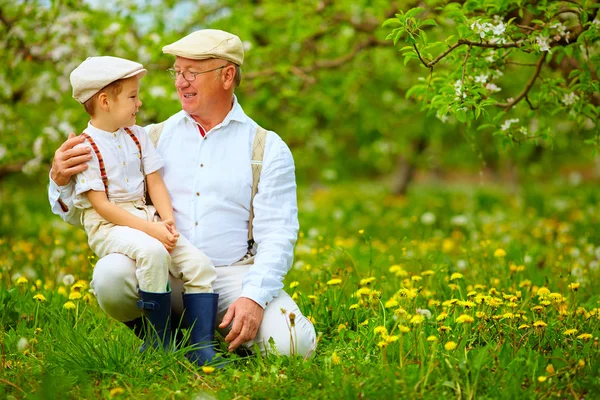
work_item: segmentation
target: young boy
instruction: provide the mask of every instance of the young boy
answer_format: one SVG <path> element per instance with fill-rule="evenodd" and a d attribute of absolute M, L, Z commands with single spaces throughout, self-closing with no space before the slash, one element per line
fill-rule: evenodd
<path fill-rule="evenodd" d="M 139 98 L 139 80 L 147 73 L 141 64 L 116 57 L 91 57 L 79 65 L 70 75 L 74 98 L 83 104 L 91 119 L 83 134 L 87 141 L 79 146 L 90 146 L 92 158 L 87 164 L 88 168 L 76 176 L 75 197 L 74 205 L 82 210 L 82 224 L 87 234 L 90 247 L 100 257 L 113 253 L 122 253 L 135 260 L 140 298 L 138 304 L 151 327 L 145 337 L 145 346 L 158 346 L 160 340 L 166 350 L 170 343 L 171 294 L 168 285 L 168 272 L 184 281 L 184 302 L 206 310 L 207 317 L 188 322 L 193 330 L 202 329 L 202 342 L 213 342 L 218 294 L 213 293 L 212 284 L 216 278 L 216 270 L 210 259 L 177 232 L 170 198 L 159 172 L 163 164 L 145 131 L 135 124 L 137 112 L 142 104 Z M 204 346 L 188 355 L 200 364 L 211 360 L 216 353 L 213 347 Z M 154 206 L 145 205 L 146 188 Z M 208 310 L 214 304 L 215 312 Z"/>

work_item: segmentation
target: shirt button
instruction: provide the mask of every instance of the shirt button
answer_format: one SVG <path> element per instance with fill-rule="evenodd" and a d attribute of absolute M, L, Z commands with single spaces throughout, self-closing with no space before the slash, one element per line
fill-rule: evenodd
<path fill-rule="evenodd" d="M 207 136 L 204 136 L 204 140 L 207 140 Z"/>
<path fill-rule="evenodd" d="M 118 148 L 121 149 L 121 147 L 122 146 L 118 145 Z"/>
<path fill-rule="evenodd" d="M 198 222 L 196 220 L 195 225 L 196 226 L 198 226 Z"/>
<path fill-rule="evenodd" d="M 126 164 L 126 162 L 123 162 L 123 166 L 127 165 Z"/>
<path fill-rule="evenodd" d="M 198 192 L 196 192 L 196 196 L 200 196 L 200 193 Z"/>
<path fill-rule="evenodd" d="M 126 178 L 126 182 L 128 182 L 128 178 Z"/>
<path fill-rule="evenodd" d="M 205 166 L 201 163 L 200 166 L 201 167 Z"/>

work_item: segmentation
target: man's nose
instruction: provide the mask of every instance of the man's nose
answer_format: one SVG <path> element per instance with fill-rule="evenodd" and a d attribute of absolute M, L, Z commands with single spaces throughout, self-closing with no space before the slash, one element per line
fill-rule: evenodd
<path fill-rule="evenodd" d="M 175 81 L 175 84 L 177 88 L 181 88 L 188 87 L 190 84 L 190 82 L 189 82 L 183 78 L 183 75 L 178 75 Z"/>

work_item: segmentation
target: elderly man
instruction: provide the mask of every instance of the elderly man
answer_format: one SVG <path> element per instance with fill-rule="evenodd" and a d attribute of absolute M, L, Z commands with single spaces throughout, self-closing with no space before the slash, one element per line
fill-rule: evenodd
<path fill-rule="evenodd" d="M 231 352 L 240 346 L 252 348 L 256 343 L 262 352 L 269 351 L 271 337 L 279 354 L 310 355 L 316 346 L 315 330 L 310 321 L 302 315 L 294 301 L 282 289 L 282 282 L 291 265 L 298 228 L 296 190 L 293 158 L 289 149 L 276 133 L 265 131 L 244 113 L 233 92 L 241 80 L 241 67 L 244 57 L 242 44 L 238 36 L 219 30 L 199 30 L 163 48 L 163 52 L 175 56 L 175 62 L 169 72 L 173 78 L 182 109 L 163 123 L 146 127 L 164 161 L 162 175 L 172 200 L 178 230 L 211 259 L 217 268 L 217 278 L 212 287 L 219 297 L 217 323 Z M 135 263 L 124 255 L 111 254 L 99 260 L 94 270 L 91 285 L 95 292 L 100 306 L 108 315 L 131 326 L 140 318 Z M 91 158 L 88 148 L 72 148 L 84 139 L 70 134 L 69 139 L 56 151 L 50 177 L 49 198 L 53 211 L 69 223 L 77 225 L 79 221 L 77 209 L 72 206 L 73 188 L 71 177 L 86 168 L 85 162 Z M 181 290 L 182 282 L 170 276 L 173 306 L 175 314 L 182 311 Z M 261 164 L 254 153 L 262 148 L 264 152 L 260 174 L 257 194 L 253 193 L 253 167 Z M 295 323 L 290 329 L 288 316 L 295 313 Z"/>

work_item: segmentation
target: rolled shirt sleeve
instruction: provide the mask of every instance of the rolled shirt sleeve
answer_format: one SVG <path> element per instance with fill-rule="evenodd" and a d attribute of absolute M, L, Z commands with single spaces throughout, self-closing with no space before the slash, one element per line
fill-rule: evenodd
<path fill-rule="evenodd" d="M 255 216 L 253 223 L 254 239 L 258 246 L 254 262 L 243 280 L 243 287 L 241 297 L 248 297 L 265 308 L 271 300 L 279 295 L 283 287 L 283 279 L 291 267 L 293 260 L 293 251 L 299 229 L 294 160 L 288 146 L 276 135 L 272 134 L 267 136 L 267 140 L 273 140 L 273 144 L 267 147 L 257 194 L 253 202 Z"/>
<path fill-rule="evenodd" d="M 157 171 L 164 166 L 163 160 L 157 152 L 148 135 L 145 129 L 140 127 L 136 127 L 136 135 L 140 141 L 140 145 L 142 149 L 142 160 L 143 170 L 146 175 Z"/>
<path fill-rule="evenodd" d="M 87 163 L 88 168 L 85 170 L 79 173 L 74 177 L 75 185 L 74 192 L 76 205 L 82 199 L 82 194 L 91 190 L 105 192 L 105 187 L 101 177 L 100 164 L 96 153 L 92 150 L 92 158 Z M 83 147 L 92 147 L 89 143 L 85 142 L 74 147 L 76 148 Z"/>
<path fill-rule="evenodd" d="M 72 179 L 66 186 L 58 186 L 49 175 L 49 180 L 48 197 L 52 212 L 56 215 L 60 216 L 64 221 L 74 226 L 81 227 L 80 216 L 81 212 L 82 211 L 73 206 L 75 184 Z"/>

